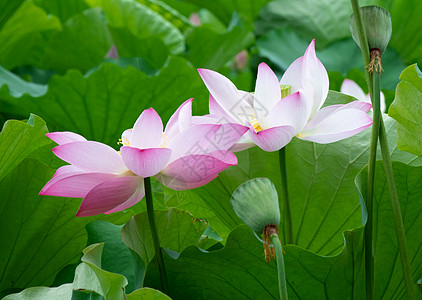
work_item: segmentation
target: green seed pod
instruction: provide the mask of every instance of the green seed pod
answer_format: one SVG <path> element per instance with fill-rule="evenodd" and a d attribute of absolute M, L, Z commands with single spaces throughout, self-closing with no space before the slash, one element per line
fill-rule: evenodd
<path fill-rule="evenodd" d="M 278 226 L 280 223 L 280 213 L 277 192 L 272 182 L 266 178 L 256 178 L 247 181 L 238 187 L 233 193 L 230 201 L 235 212 L 240 219 L 256 232 L 261 234 L 266 226 L 271 224 Z"/>
<path fill-rule="evenodd" d="M 371 6 L 365 6 L 360 8 L 361 13 L 367 37 L 369 49 L 379 49 L 383 54 L 387 46 L 391 37 L 392 32 L 392 28 L 391 17 L 389 12 L 383 8 L 378 6 L 373 5 Z M 354 15 L 352 14 L 350 18 L 349 25 L 350 30 L 352 34 L 353 39 L 360 47 L 360 43 Z"/>

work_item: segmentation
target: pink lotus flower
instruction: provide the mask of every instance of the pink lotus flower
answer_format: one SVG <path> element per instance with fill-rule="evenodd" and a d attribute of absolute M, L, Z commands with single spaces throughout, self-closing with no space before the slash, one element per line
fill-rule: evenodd
<path fill-rule="evenodd" d="M 46 135 L 60 145 L 53 149 L 54 155 L 71 164 L 59 168 L 53 177 L 43 188 L 39 194 L 45 195 L 80 198 L 84 198 L 80 208 L 76 215 L 79 216 L 89 216 L 102 213 L 111 213 L 125 209 L 133 205 L 142 199 L 144 195 L 144 187 L 143 178 L 137 176 L 127 168 L 118 152 L 109 146 L 95 141 L 88 141 L 83 137 L 77 134 L 69 132 L 53 132 Z"/>
<path fill-rule="evenodd" d="M 176 190 L 196 188 L 206 184 L 217 176 L 219 172 L 230 166 L 238 164 L 236 156 L 228 150 L 248 129 L 236 124 L 236 130 L 231 133 L 231 142 L 216 140 L 216 132 L 227 138 L 227 134 L 221 132 L 223 125 L 215 124 L 200 124 L 196 125 L 192 122 L 191 107 L 191 99 L 182 104 L 170 119 L 164 133 L 161 119 L 152 108 L 145 110 L 136 121 L 133 129 L 127 130 L 122 135 L 122 146 L 119 152 L 104 144 L 92 141 L 88 141 L 82 136 L 69 132 L 54 132 L 46 135 L 59 145 L 52 150 L 59 158 L 71 164 L 59 168 L 54 176 L 41 190 L 40 195 L 45 195 L 84 198 L 77 216 L 88 216 L 103 213 L 107 214 L 126 209 L 140 201 L 145 196 L 143 177 L 154 177 L 168 187 Z"/>
<path fill-rule="evenodd" d="M 340 92 L 351 96 L 356 98 L 357 100 L 362 101 L 367 103 L 371 103 L 371 99 L 369 94 L 365 94 L 358 84 L 354 82 L 355 81 L 349 79 L 345 79 L 342 84 L 341 87 Z M 386 108 L 385 99 L 385 97 L 382 91 L 380 93 L 380 106 L 381 112 L 385 112 Z"/>
<path fill-rule="evenodd" d="M 238 90 L 231 81 L 219 73 L 205 69 L 198 70 L 205 84 L 210 92 L 210 116 L 214 118 L 248 125 L 250 129 L 231 150 L 239 151 L 256 145 L 266 151 L 275 151 L 281 149 L 295 136 L 302 139 L 322 143 L 334 142 L 354 135 L 368 127 L 372 124 L 372 120 L 367 114 L 372 105 L 356 101 L 345 105 L 337 105 L 321 108 L 327 96 L 329 84 L 326 70 L 315 54 L 314 41 L 312 41 L 304 55 L 293 62 L 289 67 L 279 82 L 273 71 L 264 63 L 259 64 L 257 79 L 254 94 Z M 282 99 L 282 94 L 289 94 Z"/>

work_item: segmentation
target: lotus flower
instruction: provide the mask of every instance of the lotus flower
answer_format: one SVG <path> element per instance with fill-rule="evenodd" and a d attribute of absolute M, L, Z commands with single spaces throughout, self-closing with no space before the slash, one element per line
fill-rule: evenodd
<path fill-rule="evenodd" d="M 345 79 L 342 84 L 340 89 L 341 93 L 343 93 L 351 96 L 356 98 L 357 100 L 362 101 L 367 103 L 371 103 L 371 99 L 369 94 L 365 94 L 363 90 L 354 81 L 349 79 Z M 385 97 L 382 91 L 380 93 L 380 106 L 381 112 L 385 112 L 386 108 L 385 99 Z"/>
<path fill-rule="evenodd" d="M 88 216 L 103 213 L 107 214 L 126 209 L 141 200 L 144 195 L 144 185 L 143 178 L 137 176 L 127 168 L 122 159 L 122 156 L 115 150 L 107 145 L 93 141 L 88 141 L 83 137 L 77 134 L 69 132 L 53 132 L 46 135 L 60 145 L 53 149 L 54 155 L 71 164 L 59 168 L 53 177 L 44 187 L 39 194 L 45 195 L 80 198 L 84 198 L 80 208 L 76 215 L 79 216 Z"/>
<path fill-rule="evenodd" d="M 302 139 L 322 143 L 334 142 L 351 136 L 363 130 L 371 125 L 372 121 L 367 114 L 372 105 L 356 101 L 345 105 L 337 105 L 321 108 L 327 96 L 329 84 L 326 70 L 315 54 L 314 41 L 312 41 L 304 55 L 293 62 L 289 67 L 279 82 L 273 71 L 264 63 L 259 64 L 257 79 L 254 94 L 238 90 L 231 81 L 222 75 L 211 70 L 203 69 L 198 70 L 210 93 L 210 117 L 223 120 L 223 122 L 237 122 L 250 128 L 247 134 L 241 138 L 231 150 L 239 151 L 256 145 L 266 151 L 275 151 L 281 149 L 295 136 Z"/>
<path fill-rule="evenodd" d="M 93 141 L 88 141 L 83 137 L 77 134 L 69 132 L 54 132 L 46 135 L 59 145 L 52 150 L 59 158 L 71 164 L 59 168 L 54 176 L 41 190 L 40 195 L 45 195 L 84 198 L 77 216 L 88 216 L 103 213 L 107 214 L 126 209 L 140 201 L 144 196 L 144 177 L 154 177 L 168 187 L 178 190 L 195 188 L 204 185 L 216 177 L 223 170 L 229 166 L 237 164 L 237 157 L 228 150 L 248 129 L 243 126 L 235 124 L 236 130 L 229 143 L 215 138 L 218 132 L 226 137 L 221 131 L 223 125 L 215 124 L 193 124 L 191 120 L 191 99 L 182 104 L 170 119 L 164 133 L 161 119 L 152 108 L 146 110 L 140 115 L 133 128 L 124 132 L 122 136 L 122 146 L 119 152 L 104 144 Z"/>

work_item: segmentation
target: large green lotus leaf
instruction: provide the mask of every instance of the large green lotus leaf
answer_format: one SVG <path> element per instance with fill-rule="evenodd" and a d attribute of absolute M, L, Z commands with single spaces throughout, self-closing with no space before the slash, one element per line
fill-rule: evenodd
<path fill-rule="evenodd" d="M 200 1 L 202 0 L 188 0 L 188 2 L 198 5 L 200 7 L 208 9 L 210 11 L 222 21 L 226 24 L 230 23 L 233 13 L 236 13 L 240 15 L 245 17 L 248 21 L 253 22 L 258 15 L 261 10 L 265 5 L 272 0 L 250 0 L 246 1 L 228 0 Z"/>
<path fill-rule="evenodd" d="M 400 77 L 401 81 L 398 85 L 396 90 L 395 99 L 391 105 L 389 111 L 390 116 L 397 120 L 397 142 L 399 149 L 407 151 L 417 155 L 422 156 L 422 76 L 416 64 L 414 64 L 406 68 L 402 73 Z"/>
<path fill-rule="evenodd" d="M 224 249 L 207 253 L 194 246 L 186 248 L 176 260 L 165 255 L 165 262 L 167 274 L 169 281 L 169 296 L 174 299 L 228 299 L 278 299 L 277 270 L 274 261 L 268 264 L 265 260 L 262 244 L 247 226 L 243 225 L 232 231 Z M 159 275 L 156 265 L 151 264 L 147 271 L 147 275 L 145 279 L 145 285 L 157 288 L 159 284 Z"/>
<path fill-rule="evenodd" d="M 373 227 L 374 231 L 373 239 L 374 271 L 375 280 L 374 285 L 374 299 L 406 299 L 406 291 L 404 283 L 400 257 L 389 193 L 382 162 L 378 161 L 376 167 L 374 191 Z M 407 242 L 407 247 L 413 275 L 413 279 L 415 282 L 422 277 L 422 241 L 420 233 L 420 229 L 422 226 L 422 207 L 421 203 L 422 193 L 422 186 L 420 183 L 422 179 L 422 167 L 413 167 L 397 162 L 393 162 L 393 168 L 395 181 L 398 193 Z M 362 200 L 366 197 L 366 191 L 367 169 L 365 168 L 356 179 L 356 183 Z"/>
<path fill-rule="evenodd" d="M 135 1 L 119 0 L 87 0 L 87 3 L 92 7 L 100 6 L 104 12 L 108 21 L 108 25 L 111 32 L 119 54 L 126 56 L 139 56 L 148 59 L 151 51 L 161 53 L 161 63 L 165 62 L 168 52 L 174 54 L 178 54 L 184 51 L 185 43 L 183 34 L 171 23 L 162 16 L 141 3 Z M 159 66 L 160 61 L 156 56 L 152 62 Z M 160 50 L 167 47 L 168 51 Z"/>
<path fill-rule="evenodd" d="M 80 13 L 89 8 L 89 7 L 84 0 L 71 0 L 73 1 L 65 0 L 33 0 L 37 6 L 41 7 L 43 10 L 49 14 L 57 16 L 63 23 L 69 19 L 76 14 Z"/>
<path fill-rule="evenodd" d="M 286 147 L 287 157 L 287 171 L 293 223 L 294 243 L 313 252 L 326 255 L 334 255 L 342 249 L 343 241 L 341 234 L 344 230 L 361 226 L 361 216 L 359 200 L 354 183 L 354 178 L 367 163 L 370 137 L 371 131 L 368 129 L 353 137 L 335 143 L 323 145 L 295 139 Z M 281 181 L 279 173 L 278 152 L 268 153 L 256 148 L 238 153 L 238 166 L 229 168 L 220 174 L 215 180 L 203 187 L 189 191 L 177 192 L 167 201 L 167 205 L 174 206 L 190 211 L 194 216 L 205 218 L 213 229 L 225 240 L 232 229 L 242 222 L 235 214 L 230 204 L 230 199 L 233 192 L 239 185 L 249 179 L 259 177 L 268 177 L 275 185 L 281 196 Z M 389 144 L 392 154 L 392 159 L 415 165 L 422 165 L 422 160 L 406 152 L 397 151 L 395 139 L 395 121 L 387 117 L 385 122 L 389 139 Z M 285 237 L 281 229 L 282 241 Z"/>
<path fill-rule="evenodd" d="M 21 65 L 28 62 L 28 55 L 34 51 L 36 47 L 42 40 L 42 34 L 48 32 L 53 32 L 61 29 L 61 24 L 58 18 L 51 15 L 47 15 L 45 11 L 38 7 L 31 1 L 25 1 L 15 10 L 11 9 L 10 14 L 11 14 L 0 29 L 0 44 L 2 45 L 0 49 L 0 65 L 1 65 L 8 69 Z M 6 1 L 12 3 L 18 3 L 18 1 Z"/>
<path fill-rule="evenodd" d="M 113 43 L 105 21 L 99 8 L 94 8 L 85 10 L 70 17 L 63 25 L 63 30 L 57 32 L 49 38 L 42 47 L 41 62 L 34 61 L 33 63 L 39 67 L 60 70 L 65 70 L 75 68 L 84 72 L 100 64 Z"/>
<path fill-rule="evenodd" d="M 160 240 L 160 244 L 163 248 L 180 253 L 185 248 L 190 245 L 197 245 L 201 237 L 208 225 L 205 221 L 193 218 L 192 215 L 187 212 L 172 208 L 166 211 L 156 210 L 155 213 L 158 235 Z M 144 261 L 146 265 L 154 258 L 155 253 L 154 246 L 150 229 L 147 212 L 143 212 L 133 217 L 126 223 L 122 230 L 122 239 L 125 244 L 139 255 Z"/>
<path fill-rule="evenodd" d="M 2 87 L 0 97 L 3 109 L 13 113 L 25 115 L 29 112 L 37 113 L 51 125 L 60 130 L 67 130 L 78 133 L 89 139 L 106 143 L 115 146 L 122 132 L 127 128 L 131 128 L 142 111 L 150 107 L 154 107 L 165 122 L 181 103 L 193 95 L 204 95 L 205 88 L 196 70 L 184 59 L 174 56 L 157 74 L 149 76 L 130 66 L 123 69 L 115 65 L 107 63 L 102 65 L 85 76 L 76 70 L 70 70 L 63 76 L 56 75 L 51 78 L 48 86 L 48 90 L 45 94 L 34 97 L 27 95 L 17 98 L 10 96 L 22 92 L 20 85 L 9 86 L 9 89 Z M 11 73 L 1 73 L 5 78 L 16 77 Z M 24 86 L 24 81 L 20 80 Z"/>
<path fill-rule="evenodd" d="M 128 284 L 125 289 L 127 293 L 134 291 L 136 287 L 141 287 L 144 276 L 145 266 L 142 260 L 137 260 L 135 257 L 136 254 L 132 254 L 131 250 L 122 242 L 121 234 L 122 226 L 117 225 L 104 221 L 97 220 L 99 221 L 94 221 L 88 224 L 86 228 L 88 233 L 88 244 L 90 245 L 96 243 L 104 243 L 103 252 L 101 258 L 101 266 L 103 270 L 124 275 L 128 280 Z"/>
<path fill-rule="evenodd" d="M 170 279 L 170 296 L 175 299 L 185 299 L 189 297 L 196 299 L 225 299 L 225 295 L 230 295 L 235 299 L 270 299 L 278 297 L 276 263 L 265 263 L 262 245 L 250 228 L 243 225 L 234 229 L 230 234 L 224 249 L 206 253 L 193 246 L 186 248 L 177 259 L 165 258 L 167 273 Z M 365 283 L 363 245 L 363 226 L 343 232 L 344 241 L 341 252 L 335 256 L 321 256 L 294 245 L 285 246 L 285 265 L 288 288 L 289 299 L 365 299 Z M 374 299 L 406 299 L 405 290 L 388 190 L 382 162 L 376 164 L 374 212 L 374 244 L 375 280 Z M 415 282 L 422 276 L 422 241 L 420 237 L 420 229 L 422 225 L 422 207 L 420 201 L 422 194 L 422 167 L 415 167 L 394 161 L 393 168 L 402 211 L 410 260 Z M 365 197 L 367 168 L 359 173 L 356 181 L 361 197 Z M 159 284 L 157 268 L 153 266 L 147 273 L 145 284 L 153 287 Z"/>
<path fill-rule="evenodd" d="M 51 142 L 45 135 L 48 131 L 46 124 L 41 118 L 35 115 L 31 115 L 28 122 L 13 120 L 6 121 L 0 134 L 0 180 L 3 178 L 26 157 L 37 149 L 51 143 Z"/>
<path fill-rule="evenodd" d="M 83 218 L 74 217 L 81 200 L 68 198 L 45 196 L 37 196 L 43 186 L 55 172 L 42 163 L 32 159 L 26 159 L 5 176 L 0 183 L 0 193 L 2 197 L 0 204 L 0 233 L 2 237 L 2 242 L 0 248 L 0 291 L 13 288 L 23 288 L 40 285 L 50 285 L 59 271 L 68 264 L 76 263 L 79 259 L 81 251 L 86 246 L 87 236 L 85 229 L 86 224 L 97 219 L 107 220 L 116 223 L 123 223 L 132 215 L 131 211 L 113 214 L 109 216 L 99 216 Z"/>
<path fill-rule="evenodd" d="M 235 57 L 239 52 L 248 47 L 253 43 L 254 39 L 251 26 L 248 24 L 239 20 L 235 20 L 233 26 L 231 26 L 224 32 L 217 32 L 212 29 L 205 26 L 203 27 L 196 27 L 186 36 L 187 49 L 187 53 L 186 57 L 197 67 L 204 68 L 209 68 L 214 70 L 218 70 L 224 66 L 229 61 Z"/>

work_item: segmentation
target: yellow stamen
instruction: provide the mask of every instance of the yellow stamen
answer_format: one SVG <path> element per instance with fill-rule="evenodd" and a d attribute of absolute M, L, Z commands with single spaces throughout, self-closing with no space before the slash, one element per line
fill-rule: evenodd
<path fill-rule="evenodd" d="M 252 116 L 252 118 L 250 122 L 254 129 L 255 129 L 256 133 L 257 133 L 263 130 L 258 121 L 256 117 L 254 116 Z"/>

